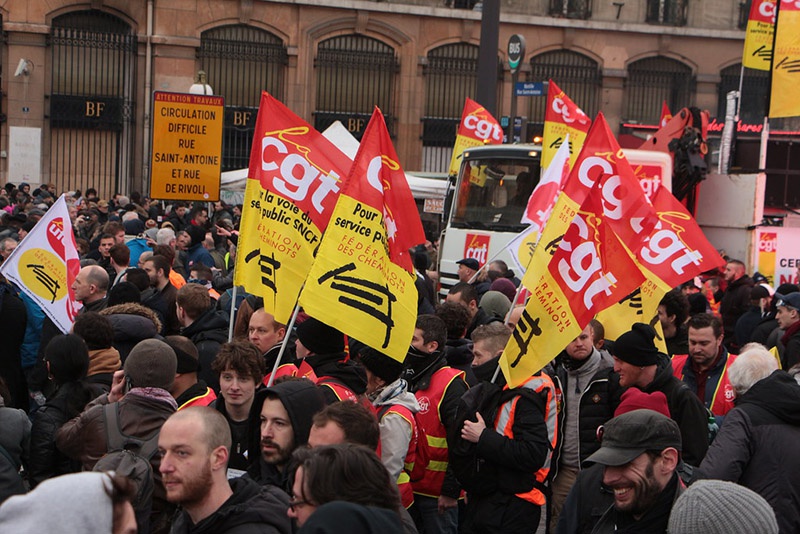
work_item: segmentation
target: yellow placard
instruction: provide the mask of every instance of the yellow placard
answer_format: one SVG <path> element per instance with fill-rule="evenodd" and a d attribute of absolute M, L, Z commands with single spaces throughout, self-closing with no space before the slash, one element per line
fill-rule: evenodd
<path fill-rule="evenodd" d="M 224 97 L 164 92 L 155 92 L 153 111 L 153 138 L 151 160 L 151 178 L 150 197 L 158 199 L 213 201 L 219 200 L 224 103 Z"/>

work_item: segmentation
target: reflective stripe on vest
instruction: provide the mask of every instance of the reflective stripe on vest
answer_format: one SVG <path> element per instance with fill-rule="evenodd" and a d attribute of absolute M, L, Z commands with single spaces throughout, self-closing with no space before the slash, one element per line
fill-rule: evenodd
<path fill-rule="evenodd" d="M 401 497 L 401 502 L 405 508 L 409 508 L 414 502 L 413 492 L 410 475 L 414 468 L 416 456 L 416 450 L 418 438 L 418 432 L 415 420 L 411 411 L 406 407 L 399 405 L 392 405 L 384 414 L 381 419 L 391 413 L 395 414 L 403 418 L 411 426 L 411 438 L 409 442 L 407 452 L 404 461 L 404 467 L 397 480 L 398 487 Z"/>
<path fill-rule="evenodd" d="M 275 373 L 275 380 L 283 376 L 297 376 L 298 372 L 298 368 L 293 364 L 289 363 L 286 363 L 279 366 Z M 267 386 L 272 373 L 271 369 L 266 375 L 263 380 L 263 385 Z"/>
<path fill-rule="evenodd" d="M 728 353 L 727 358 L 721 374 L 718 378 L 716 384 L 710 381 L 715 377 L 709 375 L 706 386 L 706 399 L 702 399 L 705 406 L 708 398 L 709 385 L 712 385 L 713 391 L 708 407 L 712 414 L 716 416 L 724 416 L 734 408 L 735 393 L 728 376 L 728 370 L 730 366 L 735 360 L 737 355 Z M 684 369 L 687 364 L 688 355 L 675 355 L 672 359 L 673 374 L 682 381 L 684 381 Z"/>
<path fill-rule="evenodd" d="M 550 470 L 553 451 L 555 447 L 557 438 L 557 405 L 554 385 L 550 377 L 545 374 L 541 374 L 532 377 L 521 386 L 532 390 L 538 393 L 546 392 L 545 412 L 543 416 L 547 429 L 549 442 L 551 447 L 547 454 L 544 464 L 536 473 L 535 477 L 538 482 L 544 484 Z M 509 439 L 514 439 L 513 426 L 515 419 L 517 403 L 521 397 L 517 396 L 502 405 L 495 420 L 495 431 Z M 540 506 L 544 505 L 546 501 L 545 495 L 538 488 L 533 488 L 527 492 L 516 494 L 516 496 L 527 501 Z M 507 385 L 504 389 L 508 390 Z"/>
<path fill-rule="evenodd" d="M 448 464 L 447 436 L 445 428 L 441 421 L 440 410 L 444 394 L 453 380 L 458 379 L 464 380 L 465 372 L 449 367 L 443 367 L 432 375 L 429 387 L 424 390 L 419 390 L 414 393 L 420 405 L 420 411 L 416 414 L 417 422 L 422 426 L 428 439 L 419 445 L 427 450 L 428 465 L 422 466 L 419 461 L 414 463 L 416 468 L 412 476 L 412 484 L 414 492 L 427 496 L 437 498 L 441 495 L 441 490 Z"/>
<path fill-rule="evenodd" d="M 339 401 L 343 401 L 347 400 L 355 402 L 359 400 L 356 394 L 351 389 L 340 383 L 330 376 L 323 376 L 318 379 L 316 383 L 318 387 L 329 387 L 334 393 Z"/>
<path fill-rule="evenodd" d="M 202 394 L 192 398 L 187 401 L 177 409 L 180 410 L 193 406 L 207 406 L 218 398 L 215 393 L 212 389 L 207 387 L 206 392 Z"/>

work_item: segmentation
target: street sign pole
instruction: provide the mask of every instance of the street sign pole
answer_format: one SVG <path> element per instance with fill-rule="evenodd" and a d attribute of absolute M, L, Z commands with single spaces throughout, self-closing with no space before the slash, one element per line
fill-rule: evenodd
<path fill-rule="evenodd" d="M 512 78 L 510 108 L 507 140 L 509 144 L 513 142 L 514 130 L 517 105 L 516 85 L 518 80 L 519 67 L 525 56 L 525 40 L 523 36 L 518 34 L 514 34 L 509 38 L 508 47 L 508 60 Z"/>

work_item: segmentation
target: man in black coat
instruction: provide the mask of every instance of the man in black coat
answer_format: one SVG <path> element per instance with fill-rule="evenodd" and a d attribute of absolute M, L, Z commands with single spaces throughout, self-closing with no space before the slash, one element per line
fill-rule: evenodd
<path fill-rule="evenodd" d="M 223 312 L 216 310 L 212 305 L 207 288 L 198 284 L 188 283 L 177 292 L 176 300 L 178 321 L 182 324 L 181 334 L 191 340 L 197 348 L 199 356 L 199 366 L 198 377 L 215 390 L 219 392 L 219 377 L 213 370 L 211 365 L 222 344 L 226 342 L 228 337 L 228 319 Z"/>
<path fill-rule="evenodd" d="M 722 318 L 724 333 L 723 343 L 731 353 L 737 354 L 740 348 L 735 341 L 735 326 L 740 316 L 746 312 L 750 304 L 750 291 L 754 284 L 752 279 L 746 274 L 744 262 L 732 259 L 726 264 L 724 277 L 728 284 L 720 304 L 720 314 Z"/>

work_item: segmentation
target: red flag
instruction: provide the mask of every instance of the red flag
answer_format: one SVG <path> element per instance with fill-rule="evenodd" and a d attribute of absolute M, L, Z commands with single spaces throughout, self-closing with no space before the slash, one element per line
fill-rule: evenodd
<path fill-rule="evenodd" d="M 376 107 L 362 139 L 359 151 L 354 160 L 350 176 L 366 176 L 366 180 L 350 179 L 342 193 L 361 200 L 383 213 L 390 259 L 410 272 L 414 272 L 413 262 L 409 254 L 409 249 L 425 242 L 425 236 L 416 204 L 388 132 L 383 115 L 380 110 Z"/>
<path fill-rule="evenodd" d="M 659 123 L 662 128 L 671 120 L 673 116 L 667 104 L 665 99 L 662 103 L 662 109 L 661 114 L 660 123 Z"/>
<path fill-rule="evenodd" d="M 555 155 L 557 149 L 569 133 L 570 155 L 570 162 L 574 165 L 578 154 L 582 148 L 584 140 L 591 126 L 591 119 L 550 79 L 548 88 L 547 107 L 545 115 L 543 138 L 541 167 L 546 169 Z"/>

